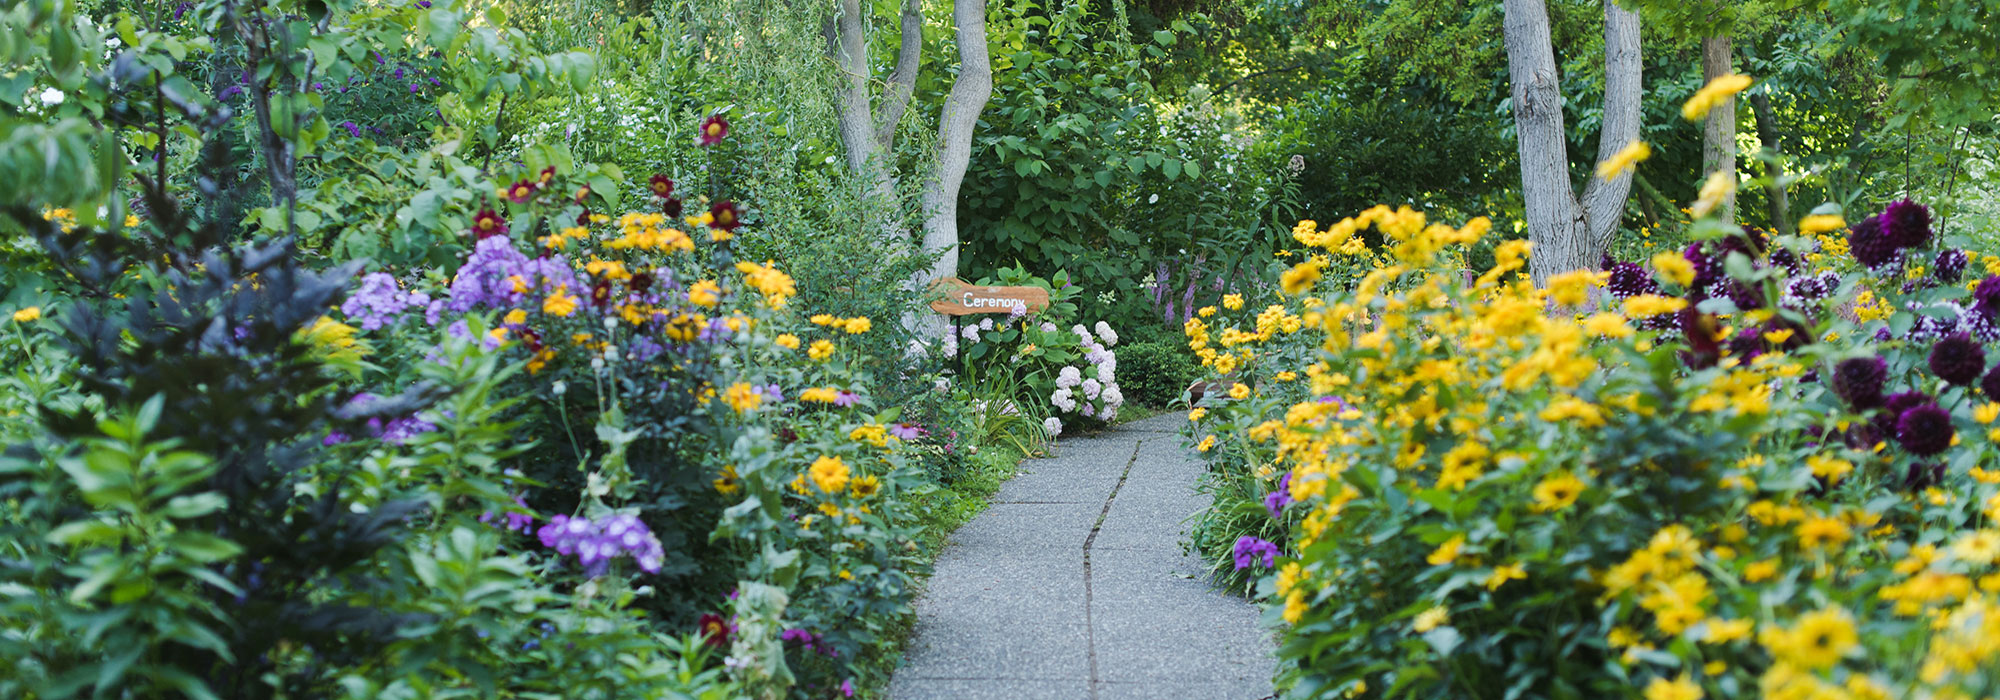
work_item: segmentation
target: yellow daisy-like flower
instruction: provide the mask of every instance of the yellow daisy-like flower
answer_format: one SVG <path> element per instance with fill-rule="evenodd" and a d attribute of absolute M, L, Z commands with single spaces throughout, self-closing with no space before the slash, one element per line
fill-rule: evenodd
<path fill-rule="evenodd" d="M 1465 537 L 1461 535 L 1455 535 L 1437 547 L 1425 560 L 1432 566 L 1440 566 L 1449 564 L 1456 560 L 1465 542 Z"/>
<path fill-rule="evenodd" d="M 1661 277 L 1678 285 L 1684 287 L 1691 285 L 1695 277 L 1696 272 L 1691 262 L 1678 252 L 1663 252 L 1651 257 L 1651 264 Z"/>
<path fill-rule="evenodd" d="M 884 426 L 877 424 L 868 424 L 854 428 L 849 434 L 850 439 L 873 445 L 879 448 L 886 448 L 888 436 Z"/>
<path fill-rule="evenodd" d="M 1691 208 L 1691 212 L 1696 218 L 1704 217 L 1711 213 L 1730 195 L 1736 191 L 1736 180 L 1734 174 L 1722 171 L 1718 171 L 1711 174 L 1700 189 L 1698 198 Z"/>
<path fill-rule="evenodd" d="M 1247 385 L 1240 383 L 1234 383 L 1227 394 L 1233 399 L 1240 400 L 1247 398 L 1251 393 L 1250 389 Z"/>
<path fill-rule="evenodd" d="M 1820 214 L 1807 216 L 1800 221 L 1798 228 L 1800 234 L 1806 236 L 1815 236 L 1819 234 L 1844 229 L 1847 225 L 1843 218 L 1837 215 Z"/>
<path fill-rule="evenodd" d="M 1516 563 L 1499 566 L 1489 576 L 1483 585 L 1490 591 L 1496 590 L 1510 580 L 1523 580 L 1527 577 L 1525 570 L 1517 561 Z"/>
<path fill-rule="evenodd" d="M 808 354 L 810 358 L 816 361 L 822 361 L 831 357 L 835 350 L 835 346 L 830 340 L 820 339 L 814 341 L 808 349 Z"/>
<path fill-rule="evenodd" d="M 690 303 L 706 307 L 713 307 L 719 304 L 721 295 L 721 289 L 718 283 L 712 280 L 701 280 L 689 286 L 688 297 Z"/>
<path fill-rule="evenodd" d="M 566 293 L 566 286 L 559 286 L 556 291 L 545 299 L 542 306 L 542 312 L 550 314 L 565 317 L 572 315 L 578 307 L 579 299 Z"/>
<path fill-rule="evenodd" d="M 1858 636 L 1852 616 L 1845 609 L 1831 608 L 1807 613 L 1799 618 L 1797 625 L 1789 629 L 1767 628 L 1760 636 L 1760 642 L 1779 660 L 1815 670 L 1830 668 L 1837 664 L 1848 651 L 1858 645 Z"/>
<path fill-rule="evenodd" d="M 1210 451 L 1216 445 L 1217 439 L 1214 435 L 1207 435 L 1196 447 L 1197 451 L 1204 452 Z"/>
<path fill-rule="evenodd" d="M 872 321 L 864 317 L 857 317 L 844 320 L 843 329 L 846 333 L 853 334 L 859 334 L 869 332 L 872 328 Z"/>
<path fill-rule="evenodd" d="M 1636 139 L 1599 164 L 1595 173 L 1602 179 L 1611 180 L 1635 169 L 1636 164 L 1649 158 L 1653 154 L 1650 145 L 1643 141 Z"/>
<path fill-rule="evenodd" d="M 1629 318 L 1644 318 L 1679 312 L 1688 305 L 1686 299 L 1649 294 L 1643 294 L 1627 298 L 1623 304 L 1622 311 Z"/>
<path fill-rule="evenodd" d="M 773 340 L 774 344 L 787 349 L 795 350 L 800 347 L 800 339 L 795 335 L 788 333 L 777 335 Z"/>
<path fill-rule="evenodd" d="M 849 494 L 857 499 L 866 499 L 875 496 L 880 490 L 880 481 L 878 477 L 871 475 L 867 475 L 850 480 Z"/>
<path fill-rule="evenodd" d="M 1208 411 L 1206 408 L 1195 408 L 1188 413 L 1188 420 L 1191 422 L 1198 422 L 1207 415 Z"/>
<path fill-rule="evenodd" d="M 724 495 L 733 495 L 741 490 L 741 485 L 738 473 L 733 465 L 726 465 L 718 477 L 712 481 L 715 490 Z"/>
<path fill-rule="evenodd" d="M 1321 271 L 1324 263 L 1318 259 L 1312 259 L 1294 266 L 1281 274 L 1280 283 L 1283 293 L 1288 296 L 1296 296 L 1308 290 L 1320 280 L 1322 276 Z"/>
<path fill-rule="evenodd" d="M 814 485 L 823 493 L 836 493 L 845 489 L 850 481 L 851 470 L 839 457 L 822 455 L 815 460 L 808 469 L 808 474 Z"/>
<path fill-rule="evenodd" d="M 1449 624 L 1449 615 L 1446 608 L 1440 605 L 1426 610 L 1418 615 L 1413 622 L 1413 629 L 1419 633 L 1424 633 L 1441 626 Z"/>
<path fill-rule="evenodd" d="M 1960 535 L 1951 545 L 1951 552 L 1960 560 L 1980 565 L 1989 565 L 2000 558 L 2000 530 L 1986 529 Z"/>
<path fill-rule="evenodd" d="M 1564 509 L 1575 503 L 1585 488 L 1585 484 L 1573 474 L 1563 472 L 1546 478 L 1534 487 L 1533 494 L 1535 501 L 1535 509 L 1540 512 L 1551 512 Z"/>
<path fill-rule="evenodd" d="M 25 323 L 35 321 L 42 317 L 41 307 L 35 306 L 20 308 L 12 314 L 12 319 L 18 323 Z"/>
<path fill-rule="evenodd" d="M 1701 688 L 1691 680 L 1688 674 L 1683 673 L 1677 679 L 1670 681 L 1663 678 L 1654 678 L 1644 690 L 1644 700 L 1702 700 L 1705 696 Z"/>
<path fill-rule="evenodd" d="M 747 383 L 738 382 L 730 386 L 724 393 L 722 398 L 726 404 L 740 414 L 756 408 L 761 404 L 763 397 L 761 390 Z"/>
<path fill-rule="evenodd" d="M 1838 549 L 1853 537 L 1847 524 L 1836 518 L 1824 517 L 1812 517 L 1798 525 L 1795 532 L 1803 548 L 1815 551 L 1822 549 Z"/>
<path fill-rule="evenodd" d="M 1729 74 L 1715 78 L 1702 88 L 1683 105 L 1683 117 L 1689 121 L 1696 121 L 1706 117 L 1709 112 L 1721 103 L 1752 85 L 1753 81 L 1750 77 L 1738 74 Z"/>

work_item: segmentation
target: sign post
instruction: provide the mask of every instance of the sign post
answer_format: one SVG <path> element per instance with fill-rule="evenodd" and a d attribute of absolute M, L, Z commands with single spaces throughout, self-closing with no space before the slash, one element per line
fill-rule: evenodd
<path fill-rule="evenodd" d="M 954 277 L 939 280 L 933 286 L 934 290 L 942 292 L 943 297 L 930 303 L 930 308 L 940 313 L 954 317 L 977 314 L 1010 313 L 1015 306 L 1025 306 L 1029 313 L 1041 311 L 1050 305 L 1048 289 L 1030 286 L 991 286 L 973 285 Z"/>

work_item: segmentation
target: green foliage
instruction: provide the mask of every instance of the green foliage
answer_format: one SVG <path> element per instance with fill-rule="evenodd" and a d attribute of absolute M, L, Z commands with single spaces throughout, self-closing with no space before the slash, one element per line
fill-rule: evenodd
<path fill-rule="evenodd" d="M 1170 407 L 1183 396 L 1191 383 L 1200 376 L 1200 365 L 1184 343 L 1170 337 L 1154 340 L 1128 343 L 1118 351 L 1120 383 L 1129 400 L 1150 407 Z"/>

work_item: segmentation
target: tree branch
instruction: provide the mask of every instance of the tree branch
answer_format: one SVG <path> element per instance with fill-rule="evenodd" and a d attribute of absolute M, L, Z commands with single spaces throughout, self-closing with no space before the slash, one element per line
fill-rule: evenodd
<path fill-rule="evenodd" d="M 875 127 L 874 138 L 884 151 L 892 150 L 895 132 L 913 94 L 914 84 L 920 69 L 923 39 L 922 30 L 921 0 L 904 0 L 901 13 L 901 41 L 895 67 L 888 78 L 882 98 L 880 115 Z"/>

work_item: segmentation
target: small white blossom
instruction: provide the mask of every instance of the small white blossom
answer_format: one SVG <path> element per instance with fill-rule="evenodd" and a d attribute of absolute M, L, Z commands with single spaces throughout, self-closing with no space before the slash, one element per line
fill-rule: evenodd
<path fill-rule="evenodd" d="M 553 383 L 551 387 L 551 393 L 555 396 L 563 396 L 566 392 L 567 387 L 566 382 L 560 380 Z"/>
<path fill-rule="evenodd" d="M 42 103 L 47 106 L 53 106 L 61 104 L 65 101 L 66 97 L 62 91 L 52 87 L 44 90 L 39 97 Z"/>

